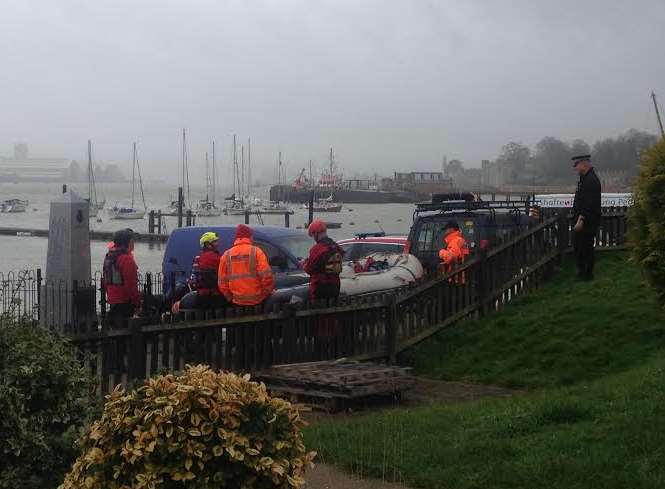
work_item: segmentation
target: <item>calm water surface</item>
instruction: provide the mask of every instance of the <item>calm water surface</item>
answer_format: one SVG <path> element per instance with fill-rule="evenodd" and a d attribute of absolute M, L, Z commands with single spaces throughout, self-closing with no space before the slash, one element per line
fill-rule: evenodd
<path fill-rule="evenodd" d="M 414 206 L 410 204 L 345 204 L 342 213 L 320 214 L 324 220 L 342 223 L 342 229 L 329 231 L 334 240 L 350 237 L 356 232 L 377 230 L 381 227 L 390 233 L 407 234 L 410 227 Z M 62 185 L 53 183 L 0 183 L 0 200 L 15 198 L 26 199 L 31 201 L 27 213 L 9 214 L 0 214 L 0 227 L 17 227 L 43 229 L 48 229 L 50 202 L 59 197 Z M 46 238 L 7 236 L 0 236 L 0 272 L 45 267 L 48 242 Z M 138 243 L 135 253 L 141 271 L 160 271 L 165 244 L 153 245 Z M 171 200 L 176 198 L 177 190 L 174 186 L 163 184 L 145 184 L 146 202 L 148 209 L 165 208 Z M 98 196 L 106 198 L 108 207 L 118 203 L 128 204 L 131 198 L 130 184 L 104 184 L 98 186 Z M 104 210 L 98 215 L 102 222 L 91 221 L 91 228 L 99 230 L 113 230 L 129 226 L 139 232 L 147 232 L 147 219 L 134 221 L 110 220 Z M 104 242 L 94 241 L 91 244 L 92 270 L 99 270 L 106 250 Z M 243 216 L 222 216 L 213 218 L 198 218 L 196 224 L 236 224 L 245 221 Z M 302 226 L 307 220 L 307 211 L 300 206 L 293 205 L 294 214 L 290 219 L 292 227 Z M 266 225 L 284 225 L 284 216 L 271 215 L 262 217 Z M 191 200 L 195 202 L 204 196 L 204 188 L 192 187 Z M 73 184 L 69 187 L 87 197 L 87 184 Z M 262 198 L 267 198 L 268 187 L 256 189 L 255 196 Z M 176 226 L 176 217 L 165 218 L 168 231 Z M 251 224 L 259 224 L 252 215 Z M 219 193 L 226 196 L 232 192 Z"/>

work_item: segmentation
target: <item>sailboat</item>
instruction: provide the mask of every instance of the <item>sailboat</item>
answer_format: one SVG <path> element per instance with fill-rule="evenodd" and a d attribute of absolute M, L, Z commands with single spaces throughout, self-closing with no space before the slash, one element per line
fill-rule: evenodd
<path fill-rule="evenodd" d="M 213 140 L 212 153 L 212 180 L 210 176 L 208 154 L 206 151 L 206 194 L 205 199 L 200 200 L 197 206 L 196 215 L 202 217 L 216 217 L 221 215 L 222 209 L 218 208 L 215 203 L 216 191 L 216 169 L 215 148 L 215 144 Z M 213 199 L 209 199 L 211 195 Z"/>
<path fill-rule="evenodd" d="M 146 207 L 139 162 L 137 157 L 136 142 L 133 142 L 133 159 L 132 182 L 132 197 L 131 206 L 125 207 L 117 204 L 111 209 L 109 211 L 111 215 L 111 219 L 136 220 L 144 218 L 146 211 Z M 135 182 L 137 174 L 138 176 L 140 190 L 143 203 L 143 209 L 137 209 L 135 206 Z"/>
<path fill-rule="evenodd" d="M 314 212 L 341 212 L 343 205 L 341 202 L 337 203 L 333 201 L 333 191 L 339 179 L 339 176 L 335 174 L 335 165 L 334 160 L 333 149 L 331 146 L 329 156 L 329 173 L 325 173 L 321 176 L 319 186 L 322 187 L 330 187 L 330 195 L 325 198 L 320 198 L 314 203 L 313 208 Z M 305 209 L 309 209 L 309 202 L 303 205 Z"/>
<path fill-rule="evenodd" d="M 97 199 L 95 183 L 91 152 L 91 140 L 88 140 L 88 195 L 89 213 L 89 217 L 97 217 L 99 209 Z"/>
<path fill-rule="evenodd" d="M 245 202 L 242 196 L 244 192 L 244 186 L 241 182 L 238 167 L 237 152 L 236 137 L 234 134 L 233 145 L 233 193 L 231 197 L 225 199 L 227 204 L 224 210 L 224 215 L 243 215 L 250 209 L 245 206 Z M 235 198 L 238 192 L 240 195 L 240 199 Z M 243 174 L 244 172 L 244 164 L 243 166 Z"/>
<path fill-rule="evenodd" d="M 0 211 L 4 213 L 19 213 L 26 212 L 29 202 L 28 200 L 14 199 L 10 199 L 0 203 Z"/>
<path fill-rule="evenodd" d="M 188 161 L 187 154 L 186 135 L 186 131 L 183 127 L 182 138 L 182 156 L 181 179 L 181 185 L 183 189 L 183 192 L 186 192 L 186 199 L 183 197 L 182 208 L 182 212 L 184 216 L 192 208 L 191 203 L 191 195 L 189 183 Z M 161 211 L 163 216 L 177 216 L 178 212 L 179 204 L 178 200 L 171 200 L 169 207 Z"/>

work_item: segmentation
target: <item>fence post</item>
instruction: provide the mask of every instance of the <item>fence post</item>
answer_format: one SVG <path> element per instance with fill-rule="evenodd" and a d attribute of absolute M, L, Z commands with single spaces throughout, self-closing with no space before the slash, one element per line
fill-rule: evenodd
<path fill-rule="evenodd" d="M 145 377 L 145 347 L 141 324 L 141 320 L 137 318 L 131 318 L 128 322 L 128 326 L 130 330 L 131 336 L 130 342 L 128 346 L 128 381 L 139 379 L 143 380 Z"/>
<path fill-rule="evenodd" d="M 155 214 L 154 210 L 149 211 L 148 222 L 148 233 L 150 234 L 154 234 L 155 222 Z"/>
<path fill-rule="evenodd" d="M 37 292 L 36 290 L 37 298 L 37 320 L 41 325 L 41 309 L 42 303 L 41 305 L 42 287 L 42 271 L 39 267 L 36 272 L 36 284 Z"/>
<path fill-rule="evenodd" d="M 250 212 L 249 210 L 245 210 L 244 217 L 244 223 L 247 225 L 249 225 L 250 221 Z"/>
<path fill-rule="evenodd" d="M 487 249 L 479 249 L 479 261 L 477 265 L 477 295 L 479 316 L 483 316 L 487 314 L 488 308 L 488 301 L 489 287 L 487 269 L 488 264 L 487 257 Z"/>
<path fill-rule="evenodd" d="M 181 228 L 183 224 L 183 202 L 184 204 L 183 188 L 179 186 L 178 191 L 177 216 L 177 220 L 178 228 Z"/>
<path fill-rule="evenodd" d="M 558 216 L 557 231 L 558 229 L 557 238 L 557 244 L 559 256 L 559 264 L 562 264 L 564 259 L 565 254 L 568 247 L 569 237 L 569 226 L 568 217 L 565 210 L 561 210 Z"/>
<path fill-rule="evenodd" d="M 314 190 L 310 191 L 309 199 L 308 220 L 308 226 L 313 222 L 314 216 Z"/>
<path fill-rule="evenodd" d="M 287 211 L 284 213 L 285 223 L 285 227 L 288 228 L 290 227 L 290 216 L 289 211 Z"/>
<path fill-rule="evenodd" d="M 157 212 L 157 233 L 161 235 L 162 233 L 162 215 L 161 210 L 160 208 Z"/>
<path fill-rule="evenodd" d="M 99 303 L 100 307 L 100 314 L 102 326 L 103 329 L 106 329 L 106 320 L 105 322 L 106 316 L 106 291 L 104 285 L 104 280 L 102 276 L 99 285 L 100 299 Z"/>
<path fill-rule="evenodd" d="M 397 342 L 397 306 L 395 294 L 390 294 L 387 298 L 385 306 L 386 306 L 386 354 L 389 364 L 396 364 Z"/>

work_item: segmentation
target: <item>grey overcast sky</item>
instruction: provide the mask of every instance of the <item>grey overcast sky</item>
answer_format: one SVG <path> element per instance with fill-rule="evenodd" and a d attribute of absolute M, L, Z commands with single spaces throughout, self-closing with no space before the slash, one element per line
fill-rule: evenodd
<path fill-rule="evenodd" d="M 293 173 L 311 158 L 321 165 L 331 144 L 346 175 L 359 171 L 389 173 L 397 169 L 439 169 L 442 155 L 463 159 L 467 166 L 479 166 L 481 159 L 493 159 L 510 139 L 532 145 L 549 134 L 565 139 L 583 138 L 590 142 L 634 128 L 657 131 L 649 97 L 652 88 L 665 100 L 665 1 L 537 0 L 218 0 L 214 1 L 120 0 L 2 0 L 0 4 L 0 155 L 11 155 L 14 140 L 27 141 L 33 156 L 59 156 L 84 159 L 87 138 L 92 138 L 97 158 L 128 165 L 131 141 L 139 140 L 141 159 L 147 177 L 178 177 L 181 128 L 187 127 L 191 164 L 201 172 L 204 152 L 213 138 L 218 142 L 221 163 L 228 169 L 232 133 L 242 141 L 251 136 L 253 158 L 264 180 L 271 180 L 279 150 Z"/>

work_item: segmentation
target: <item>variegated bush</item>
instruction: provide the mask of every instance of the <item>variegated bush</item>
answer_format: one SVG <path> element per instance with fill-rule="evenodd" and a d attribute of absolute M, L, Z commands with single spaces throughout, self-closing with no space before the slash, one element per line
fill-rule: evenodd
<path fill-rule="evenodd" d="M 150 379 L 141 388 L 127 392 L 119 388 L 108 396 L 101 419 L 93 423 L 80 443 L 83 450 L 59 489 L 160 489 L 183 488 L 210 489 L 224 488 L 241 489 L 302 488 L 304 469 L 312 463 L 315 453 L 306 451 L 300 429 L 303 423 L 296 408 L 287 401 L 269 396 L 263 384 L 251 382 L 249 376 L 214 372 L 206 366 L 188 367 L 181 375 L 165 375 Z"/>

